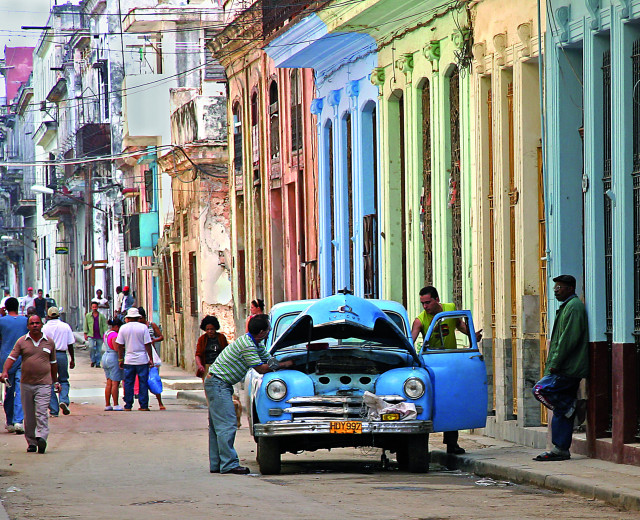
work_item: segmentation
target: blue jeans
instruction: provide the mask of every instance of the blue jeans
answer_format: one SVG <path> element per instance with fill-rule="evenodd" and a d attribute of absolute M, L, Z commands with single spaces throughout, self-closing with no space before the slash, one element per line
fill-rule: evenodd
<path fill-rule="evenodd" d="M 209 414 L 209 453 L 210 471 L 225 473 L 239 466 L 239 459 L 234 446 L 237 424 L 235 409 L 232 399 L 233 391 L 233 386 L 214 376 L 207 376 L 205 380 L 204 387 L 208 402 Z"/>
<path fill-rule="evenodd" d="M 103 339 L 93 338 L 88 338 L 90 357 L 92 363 L 99 367 L 100 365 L 102 354 Z"/>
<path fill-rule="evenodd" d="M 138 400 L 141 408 L 148 408 L 149 403 L 148 388 L 149 364 L 139 365 L 132 365 L 124 364 L 124 395 L 125 409 L 132 409 L 134 398 L 134 388 L 136 375 L 138 376 L 139 382 L 139 387 Z"/>
<path fill-rule="evenodd" d="M 21 400 L 21 393 L 20 389 L 21 385 L 21 368 L 18 368 L 14 373 L 9 372 L 8 377 L 11 386 L 6 388 L 3 404 L 6 417 L 6 424 L 11 425 L 18 423 L 23 423 L 24 418 Z"/>
<path fill-rule="evenodd" d="M 69 381 L 69 370 L 68 355 L 66 351 L 56 351 L 57 366 L 58 372 L 58 380 L 61 386 L 61 392 L 60 390 L 59 400 L 52 384 L 52 388 L 49 409 L 52 415 L 59 415 L 59 403 L 64 403 L 68 405 L 70 404 L 69 395 L 69 390 L 70 386 Z"/>
<path fill-rule="evenodd" d="M 581 378 L 577 378 L 564 376 L 557 374 L 552 374 L 542 378 L 533 388 L 533 396 L 548 408 L 553 411 L 553 417 L 551 423 L 552 443 L 561 450 L 568 451 L 571 445 L 573 430 L 573 417 L 570 413 L 574 406 Z M 569 412 L 570 418 L 566 417 Z"/>

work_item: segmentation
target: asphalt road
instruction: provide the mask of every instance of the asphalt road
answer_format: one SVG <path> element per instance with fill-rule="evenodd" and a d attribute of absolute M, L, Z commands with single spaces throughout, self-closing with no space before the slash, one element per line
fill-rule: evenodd
<path fill-rule="evenodd" d="M 276 519 L 471 519 L 555 518 L 570 519 L 615 519 L 640 518 L 639 513 L 623 512 L 598 502 L 529 487 L 482 480 L 478 477 L 433 466 L 430 474 L 420 475 L 400 472 L 394 463 L 387 469 L 382 469 L 379 450 L 343 449 L 283 456 L 283 474 L 278 476 L 238 476 L 209 474 L 207 459 L 207 416 L 203 405 L 175 399 L 175 392 L 165 396 L 166 411 L 140 412 L 104 412 L 101 394 L 101 372 L 89 367 L 81 352 L 79 367 L 72 375 L 73 394 L 72 415 L 50 419 L 52 429 L 47 454 L 27 454 L 24 437 L 0 432 L 0 496 L 9 519 L 155 519 L 244 519 L 252 517 Z M 238 433 L 237 446 L 243 464 L 257 471 L 254 443 L 249 434 L 246 424 Z"/>

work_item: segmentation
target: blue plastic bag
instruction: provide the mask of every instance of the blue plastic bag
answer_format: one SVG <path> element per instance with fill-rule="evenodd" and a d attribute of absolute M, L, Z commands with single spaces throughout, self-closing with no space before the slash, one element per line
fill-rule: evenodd
<path fill-rule="evenodd" d="M 161 379 L 159 375 L 159 371 L 158 367 L 154 366 L 149 369 L 148 384 L 149 389 L 152 394 L 158 394 L 162 393 L 163 388 Z"/>

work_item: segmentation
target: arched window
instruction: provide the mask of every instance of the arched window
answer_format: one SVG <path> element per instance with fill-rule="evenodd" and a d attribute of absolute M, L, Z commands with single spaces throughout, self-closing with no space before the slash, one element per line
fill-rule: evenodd
<path fill-rule="evenodd" d="M 243 165 L 242 124 L 242 113 L 240 103 L 235 103 L 232 110 L 233 114 L 233 135 L 234 157 L 234 172 L 237 176 L 242 174 Z"/>
<path fill-rule="evenodd" d="M 269 88 L 269 115 L 270 137 L 270 155 L 272 160 L 278 159 L 280 155 L 279 115 L 278 88 L 276 81 L 272 81 Z"/>
<path fill-rule="evenodd" d="M 251 130 L 252 162 L 253 178 L 254 182 L 259 182 L 260 179 L 259 174 L 260 150 L 259 112 L 258 109 L 258 96 L 257 92 L 254 92 L 251 97 Z"/>
<path fill-rule="evenodd" d="M 292 151 L 297 151 L 302 149 L 302 95 L 302 91 L 300 79 L 300 73 L 298 69 L 294 69 L 291 74 L 291 137 Z"/>

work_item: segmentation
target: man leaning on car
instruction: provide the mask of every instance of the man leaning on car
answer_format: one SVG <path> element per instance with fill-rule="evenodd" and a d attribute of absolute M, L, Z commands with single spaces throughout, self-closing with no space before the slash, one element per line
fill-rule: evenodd
<path fill-rule="evenodd" d="M 262 342 L 267 337 L 270 330 L 269 317 L 264 314 L 257 314 L 249 321 L 248 332 L 226 347 L 219 355 L 210 367 L 204 385 L 209 407 L 209 460 L 211 473 L 246 475 L 250 472 L 249 468 L 240 466 L 238 456 L 234 446 L 237 423 L 235 409 L 232 398 L 233 394 L 233 385 L 241 381 L 251 368 L 261 374 L 293 365 L 292 361 L 278 362 L 269 356 Z"/>

